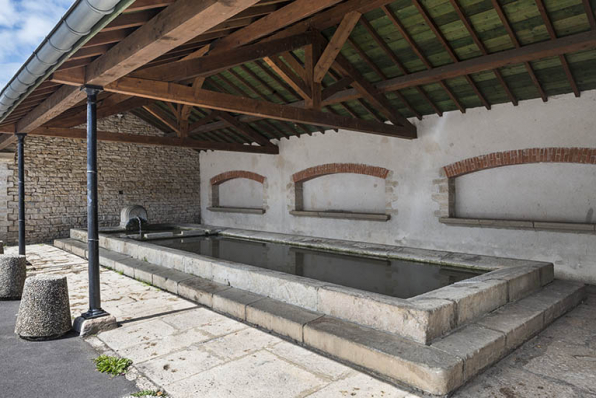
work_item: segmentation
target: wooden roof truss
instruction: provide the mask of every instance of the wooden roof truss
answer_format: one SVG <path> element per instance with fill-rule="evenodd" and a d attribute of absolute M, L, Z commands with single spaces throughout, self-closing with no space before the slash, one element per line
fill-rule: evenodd
<path fill-rule="evenodd" d="M 168 134 L 150 145 L 190 146 L 194 149 L 278 153 L 274 140 L 340 129 L 410 139 L 416 138 L 416 127 L 407 119 L 454 110 L 463 112 L 478 105 L 490 110 L 493 105 L 508 102 L 516 106 L 522 100 L 572 92 L 579 97 L 584 90 L 596 88 L 596 20 L 593 0 L 245 0 L 234 0 L 224 13 L 216 0 L 200 6 L 190 0 L 138 0 L 61 65 L 49 79 L 40 85 L 0 123 L 0 131 L 77 138 L 83 137 L 77 127 L 85 122 L 84 94 L 78 88 L 85 83 L 103 86 L 104 90 L 99 97 L 98 117 L 130 111 Z M 15 136 L 5 133 L 0 139 L 0 149 L 11 146 Z M 115 140 L 111 134 L 100 132 L 100 139 Z M 131 142 L 140 143 L 138 138 L 124 137 Z"/>

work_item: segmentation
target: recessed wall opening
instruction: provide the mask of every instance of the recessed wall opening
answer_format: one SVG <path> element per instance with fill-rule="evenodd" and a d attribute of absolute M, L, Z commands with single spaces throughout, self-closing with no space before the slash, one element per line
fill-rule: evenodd
<path fill-rule="evenodd" d="M 214 176 L 211 180 L 211 206 L 207 208 L 211 211 L 222 212 L 257 214 L 263 214 L 265 211 L 265 197 L 264 193 L 265 185 L 265 177 L 255 173 L 244 171 L 231 171 Z"/>
<path fill-rule="evenodd" d="M 455 215 L 459 218 L 471 218 L 513 220 L 524 220 L 575 223 L 595 223 L 596 219 L 594 212 L 596 208 L 596 196 L 594 192 L 596 185 L 596 168 L 590 165 L 574 164 L 541 163 L 510 166 L 486 170 L 462 176 L 455 179 L 456 198 L 455 205 Z"/>
<path fill-rule="evenodd" d="M 438 180 L 439 193 L 434 195 L 434 200 L 441 204 L 440 219 L 442 223 L 461 226 L 518 229 L 551 230 L 566 232 L 596 233 L 596 218 L 593 213 L 596 208 L 596 197 L 593 190 L 596 185 L 596 156 L 593 148 L 533 148 L 492 153 L 462 160 L 443 168 L 446 178 Z"/>
<path fill-rule="evenodd" d="M 235 179 L 223 183 L 219 185 L 219 206 L 223 207 L 254 208 L 262 208 L 263 202 L 263 184 L 256 181 L 245 179 Z"/>
<path fill-rule="evenodd" d="M 295 210 L 291 211 L 293 216 L 379 221 L 388 221 L 390 217 L 387 213 L 388 202 L 387 198 L 386 179 L 389 174 L 389 170 L 382 168 L 368 165 L 345 163 L 335 163 L 312 167 L 301 171 L 293 175 L 295 194 Z"/>
<path fill-rule="evenodd" d="M 378 178 L 364 175 L 348 174 L 335 174 L 320 177 L 303 183 L 303 202 L 304 210 L 331 211 L 343 211 L 367 213 L 385 213 L 385 181 Z"/>

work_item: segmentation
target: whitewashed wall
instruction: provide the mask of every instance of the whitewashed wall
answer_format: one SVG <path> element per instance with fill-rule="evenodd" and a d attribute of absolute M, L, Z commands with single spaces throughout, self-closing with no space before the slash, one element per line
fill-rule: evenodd
<path fill-rule="evenodd" d="M 280 156 L 215 152 L 202 153 L 200 158 L 202 219 L 207 224 L 399 245 L 500 256 L 551 261 L 555 263 L 557 277 L 596 283 L 596 235 L 542 231 L 457 227 L 440 224 L 435 214 L 439 205 L 431 200 L 436 188 L 433 184 L 443 166 L 464 159 L 497 151 L 542 147 L 596 147 L 596 90 L 582 94 L 579 100 L 570 95 L 551 98 L 547 104 L 537 100 L 522 102 L 519 106 L 499 105 L 488 111 L 480 108 L 468 110 L 466 114 L 451 112 L 441 117 L 425 117 L 423 121 L 416 121 L 419 138 L 412 141 L 344 131 L 294 138 L 280 141 Z M 293 186 L 290 175 L 309 167 L 332 162 L 360 163 L 387 168 L 392 172 L 388 194 L 391 199 L 392 218 L 389 222 L 355 221 L 297 217 L 288 214 L 293 204 Z M 252 171 L 267 177 L 267 212 L 263 215 L 215 213 L 205 209 L 210 190 L 209 179 L 219 173 L 234 169 Z M 540 165 L 532 171 L 540 181 L 562 181 L 564 189 L 553 189 L 547 183 L 527 190 L 527 201 L 517 198 L 518 204 L 537 200 L 537 196 L 548 195 L 549 207 L 553 203 L 562 207 L 578 206 L 577 209 L 562 209 L 560 213 L 589 217 L 589 204 L 595 202 L 593 197 L 570 201 L 570 190 L 576 190 L 578 196 L 596 195 L 593 166 L 576 165 L 553 169 L 556 165 Z M 489 192 L 494 183 L 494 177 L 481 178 L 483 171 L 471 175 L 479 192 Z M 483 209 L 486 195 L 471 195 L 465 198 L 470 205 Z M 495 173 L 509 171 L 515 175 L 518 166 L 495 169 Z M 504 201 L 511 194 L 500 189 Z M 362 177 L 355 175 L 352 182 L 357 185 Z M 513 190 L 517 185 L 503 184 Z M 354 192 L 353 186 L 345 192 Z M 510 208 L 499 211 L 515 211 Z"/>

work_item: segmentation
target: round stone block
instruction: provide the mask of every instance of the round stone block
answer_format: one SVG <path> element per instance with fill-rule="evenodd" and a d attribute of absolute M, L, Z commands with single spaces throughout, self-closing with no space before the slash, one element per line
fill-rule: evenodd
<path fill-rule="evenodd" d="M 25 256 L 19 256 L 3 255 L 0 255 L 0 300 L 17 300 L 21 298 L 26 277 L 26 260 Z"/>
<path fill-rule="evenodd" d="M 71 330 L 72 326 L 67 281 L 66 276 L 42 275 L 27 278 L 25 283 L 16 323 L 15 333 L 22 338 L 32 340 L 38 340 L 58 338 Z"/>

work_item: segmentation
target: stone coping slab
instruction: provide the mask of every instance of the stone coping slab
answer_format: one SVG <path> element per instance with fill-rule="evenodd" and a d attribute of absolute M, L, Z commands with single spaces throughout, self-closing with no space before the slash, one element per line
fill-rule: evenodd
<path fill-rule="evenodd" d="M 294 210 L 289 213 L 294 216 L 301 217 L 327 218 L 336 219 L 353 220 L 372 221 L 376 221 L 385 222 L 389 221 L 391 217 L 389 214 L 375 213 L 342 212 L 334 211 L 300 210 Z"/>
<path fill-rule="evenodd" d="M 596 224 L 580 223 L 557 222 L 516 220 L 484 219 L 465 218 L 447 217 L 443 217 L 438 220 L 443 224 L 464 227 L 496 228 L 503 229 L 540 230 L 543 231 L 569 232 L 578 233 L 589 233 L 594 234 L 596 231 Z"/>
<path fill-rule="evenodd" d="M 260 215 L 265 214 L 266 210 L 262 208 L 254 208 L 234 207 L 207 207 L 208 210 L 214 212 L 236 213 L 251 214 Z"/>
<path fill-rule="evenodd" d="M 497 311 L 487 315 L 434 341 L 431 346 L 418 343 L 391 333 L 373 329 L 315 311 L 311 311 L 257 294 L 128 257 L 115 260 L 120 255 L 107 250 L 100 252 L 100 264 L 109 263 L 121 268 L 129 267 L 136 271 L 140 269 L 151 275 L 151 280 L 155 281 L 167 274 L 171 283 L 164 286 L 165 290 L 176 293 L 213 309 L 292 340 L 298 343 L 372 373 L 384 379 L 437 395 L 449 394 L 474 376 L 506 355 L 512 350 L 536 334 L 555 319 L 577 305 L 585 296 L 585 288 L 580 284 L 558 281 L 552 282 L 531 295 L 516 302 L 504 305 Z M 56 246 L 71 251 L 83 243 L 74 239 L 65 239 L 56 242 Z M 419 299 L 429 303 L 442 300 L 428 297 Z M 497 284 L 498 279 L 488 279 L 490 287 Z M 147 275 L 134 276 L 138 273 L 134 271 L 132 277 L 148 279 Z M 380 300 L 386 296 L 378 295 Z"/>
<path fill-rule="evenodd" d="M 193 228 L 239 238 L 282 243 L 297 246 L 386 258 L 398 258 L 411 257 L 417 260 L 467 268 L 480 269 L 491 272 L 409 299 L 402 299 L 364 291 L 276 271 L 191 253 L 146 242 L 100 234 L 100 247 L 126 255 L 138 260 L 174 269 L 209 280 L 328 315 L 401 336 L 423 344 L 430 344 L 434 340 L 467 323 L 510 302 L 523 298 L 553 280 L 553 265 L 549 263 L 482 256 L 355 242 L 234 229 L 218 229 L 210 226 L 195 226 Z M 86 231 L 73 230 L 72 237 L 78 239 L 86 239 Z M 152 283 L 142 269 L 134 271 L 142 280 Z"/>

